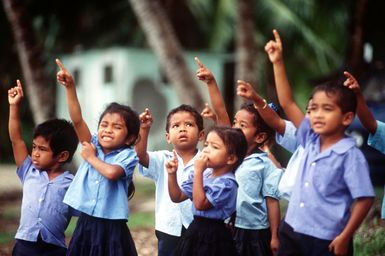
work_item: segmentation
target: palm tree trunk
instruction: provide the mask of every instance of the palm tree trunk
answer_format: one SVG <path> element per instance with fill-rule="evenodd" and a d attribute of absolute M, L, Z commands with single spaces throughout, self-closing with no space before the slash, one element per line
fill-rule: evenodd
<path fill-rule="evenodd" d="M 189 70 L 185 61 L 181 47 L 171 25 L 171 23 L 167 17 L 163 8 L 160 4 L 158 0 L 129 0 L 132 7 L 144 32 L 151 47 L 157 56 L 171 84 L 175 89 L 176 93 L 183 103 L 189 104 L 200 109 L 204 106 L 204 101 L 193 79 L 192 72 Z"/>
<path fill-rule="evenodd" d="M 252 0 L 237 0 L 237 13 L 236 36 L 236 56 L 235 79 L 238 80 L 239 79 L 244 80 L 252 84 L 256 88 L 258 88 L 257 81 L 258 76 L 257 73 L 257 49 L 255 39 L 255 20 L 254 5 Z M 240 104 L 240 100 L 238 96 L 235 99 L 235 109 L 237 109 Z"/>
<path fill-rule="evenodd" d="M 52 97 L 53 93 L 52 87 L 48 86 L 48 79 L 44 70 L 44 63 L 42 59 L 42 50 L 35 37 L 33 27 L 31 26 L 32 22 L 26 10 L 22 0 L 3 0 L 4 8 L 8 19 L 10 23 L 16 44 L 20 63 L 25 81 L 23 84 L 27 92 L 27 96 L 29 101 L 34 122 L 36 123 L 40 123 L 53 116 L 53 109 L 55 97 Z"/>

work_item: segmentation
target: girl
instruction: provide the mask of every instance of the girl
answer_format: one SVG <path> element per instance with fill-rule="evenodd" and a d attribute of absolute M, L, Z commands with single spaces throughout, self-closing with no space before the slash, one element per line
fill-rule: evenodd
<path fill-rule="evenodd" d="M 233 123 L 233 127 L 241 129 L 245 136 L 247 143 L 247 153 L 244 160 L 235 173 L 236 179 L 239 185 L 236 212 L 234 238 L 239 255 L 270 255 L 278 249 L 279 242 L 277 232 L 280 219 L 278 183 L 282 174 L 281 170 L 276 168 L 266 153 L 260 150 L 263 145 L 272 138 L 274 132 L 264 121 L 260 116 L 255 106 L 251 103 L 245 103 L 235 115 Z M 220 124 L 225 124 L 230 125 L 228 117 L 221 117 L 222 114 L 228 116 L 227 112 L 224 108 L 224 103 L 218 89 L 212 88 L 217 86 L 213 74 L 196 57 L 196 61 L 199 66 L 197 73 L 197 79 L 204 81 L 207 85 L 210 96 L 217 119 Z M 262 108 L 266 108 L 267 103 L 263 102 Z"/>
<path fill-rule="evenodd" d="M 97 134 L 91 135 L 90 131 L 82 116 L 73 78 L 60 61 L 56 60 L 60 70 L 57 74 L 57 81 L 65 86 L 66 91 L 69 113 L 79 139 L 83 146 L 81 154 L 85 161 L 80 166 L 73 181 L 64 198 L 65 203 L 81 212 L 78 222 L 68 248 L 68 255 L 137 255 L 136 249 L 129 230 L 126 224 L 128 217 L 128 205 L 127 201 L 128 191 L 132 189 L 132 177 L 134 169 L 138 161 L 136 153 L 131 147 L 137 139 L 140 125 L 138 115 L 129 107 L 115 103 L 111 103 L 102 114 L 99 120 Z"/>
<path fill-rule="evenodd" d="M 242 161 L 246 153 L 247 144 L 244 136 L 241 130 L 225 127 L 215 127 L 208 135 L 201 155 L 194 161 L 194 172 L 190 173 L 188 180 L 182 183 L 181 187 L 178 186 L 176 174 L 178 163 L 175 152 L 173 158 L 165 164 L 168 174 L 168 186 L 171 199 L 175 202 L 180 202 L 190 198 L 193 202 L 193 209 L 194 219 L 183 236 L 176 250 L 175 255 L 237 255 L 230 231 L 225 225 L 224 220 L 230 217 L 234 212 L 236 207 L 237 187 L 237 183 L 234 176 L 234 172 Z"/>

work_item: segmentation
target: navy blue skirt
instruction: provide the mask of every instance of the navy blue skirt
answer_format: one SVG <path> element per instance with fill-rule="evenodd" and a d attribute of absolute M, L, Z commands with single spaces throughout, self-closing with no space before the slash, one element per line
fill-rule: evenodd
<path fill-rule="evenodd" d="M 190 225 L 181 239 L 176 250 L 175 255 L 192 256 L 219 256 L 217 255 L 226 256 L 233 256 L 238 255 L 235 246 L 231 233 L 229 228 L 226 227 L 225 223 L 221 220 L 210 219 L 194 216 L 194 220 Z"/>
<path fill-rule="evenodd" d="M 272 253 L 270 245 L 271 239 L 271 233 L 270 229 L 253 230 L 249 229 L 244 229 L 235 227 L 234 238 L 237 250 L 239 255 L 246 256 L 252 256 L 256 255 L 267 256 L 272 256 Z"/>
<path fill-rule="evenodd" d="M 78 220 L 77 224 L 68 248 L 67 255 L 80 256 L 133 256 L 137 256 L 136 248 L 133 240 L 127 225 L 126 220 L 112 220 L 93 217 L 82 213 Z"/>

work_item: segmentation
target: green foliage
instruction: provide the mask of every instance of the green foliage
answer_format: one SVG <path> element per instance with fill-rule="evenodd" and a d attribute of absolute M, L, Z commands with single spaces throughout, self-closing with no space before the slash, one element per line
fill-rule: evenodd
<path fill-rule="evenodd" d="M 354 255 L 359 256 L 382 256 L 385 251 L 385 225 L 381 224 L 381 220 L 377 219 L 373 219 L 368 223 L 366 223 L 360 227 L 355 236 L 354 243 Z"/>

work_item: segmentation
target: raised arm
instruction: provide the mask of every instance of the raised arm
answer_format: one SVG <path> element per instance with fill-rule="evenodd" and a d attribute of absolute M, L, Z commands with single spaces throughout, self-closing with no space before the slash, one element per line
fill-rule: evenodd
<path fill-rule="evenodd" d="M 274 76 L 276 85 L 276 89 L 278 98 L 280 104 L 287 116 L 293 123 L 298 128 L 304 118 L 304 112 L 300 108 L 295 101 L 293 97 L 292 92 L 287 76 L 283 59 L 283 53 L 282 43 L 279 34 L 277 30 L 273 30 L 275 40 L 271 40 L 266 44 L 265 49 L 268 55 L 269 59 L 273 63 Z"/>
<path fill-rule="evenodd" d="M 81 109 L 76 92 L 76 88 L 74 80 L 72 76 L 60 61 L 59 59 L 56 59 L 56 62 L 59 68 L 59 72 L 57 74 L 57 81 L 65 87 L 67 103 L 68 108 L 70 117 L 75 129 L 79 139 L 81 143 L 85 141 L 90 143 L 91 138 L 91 134 L 89 129 L 82 116 Z"/>
<path fill-rule="evenodd" d="M 135 150 L 139 159 L 139 163 L 145 167 L 148 168 L 149 164 L 149 156 L 147 152 L 147 148 L 148 138 L 153 120 L 152 116 L 148 108 L 146 108 L 144 112 L 139 115 L 140 123 L 139 140 L 137 144 L 136 142 L 135 149 Z"/>
<path fill-rule="evenodd" d="M 237 80 L 237 95 L 253 102 L 256 109 L 266 123 L 268 125 L 277 132 L 282 135 L 284 134 L 286 125 L 284 121 L 267 103 L 254 89 L 252 85 L 242 80 Z"/>
<path fill-rule="evenodd" d="M 170 197 L 172 201 L 177 203 L 183 201 L 187 199 L 187 197 L 181 190 L 177 182 L 177 176 L 178 162 L 175 150 L 173 152 L 173 158 L 166 162 L 165 166 L 168 173 L 168 188 Z"/>
<path fill-rule="evenodd" d="M 209 158 L 205 155 L 202 154 L 195 160 L 194 165 L 194 171 L 193 192 L 193 201 L 194 205 L 197 210 L 206 210 L 212 208 L 211 204 L 207 198 L 203 187 L 203 173 L 206 168 L 208 159 Z"/>
<path fill-rule="evenodd" d="M 359 84 L 353 75 L 352 76 L 349 72 L 345 71 L 344 74 L 345 75 L 347 79 L 345 80 L 344 85 L 355 92 L 357 100 L 357 114 L 362 124 L 369 132 L 369 133 L 373 134 L 376 132 L 377 128 L 377 123 L 373 115 L 369 109 L 367 105 L 361 90 Z"/>
<path fill-rule="evenodd" d="M 227 112 L 225 104 L 218 87 L 215 78 L 209 69 L 205 67 L 201 61 L 195 56 L 195 61 L 199 67 L 196 73 L 197 78 L 202 81 L 206 83 L 208 90 L 210 98 L 211 103 L 217 118 L 217 125 L 223 125 L 230 126 L 231 124 L 229 116 Z"/>
<path fill-rule="evenodd" d="M 21 84 L 19 80 L 17 80 L 17 85 L 14 87 L 8 90 L 9 114 L 9 134 L 12 145 L 15 162 L 18 167 L 20 166 L 28 155 L 28 150 L 26 146 L 25 142 L 22 137 L 20 121 L 20 117 L 19 110 L 20 106 L 23 96 L 23 90 Z"/>

